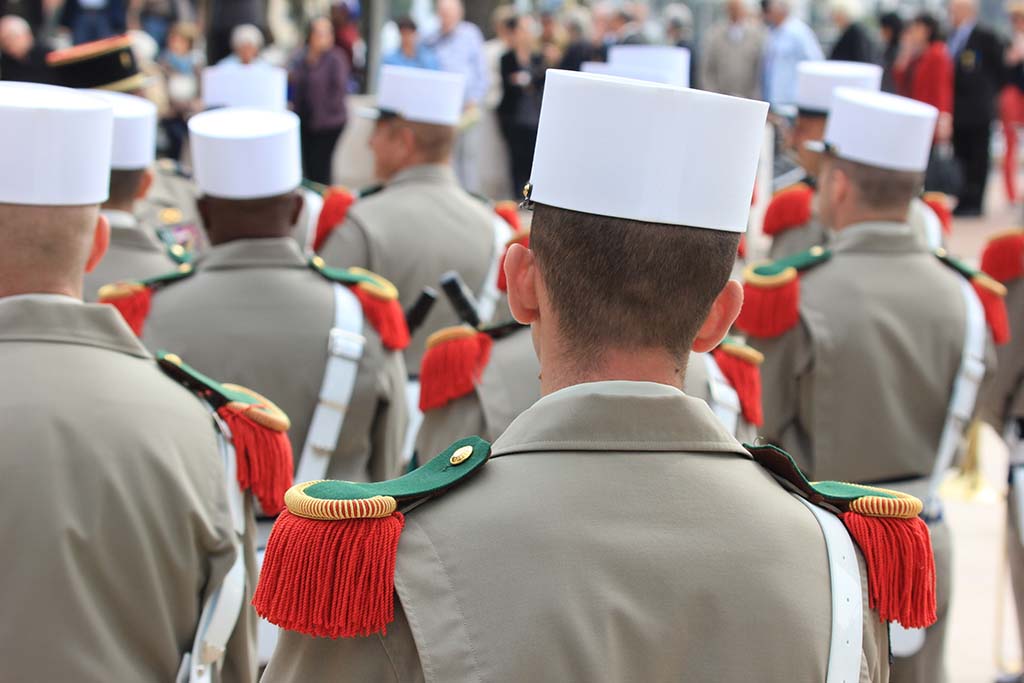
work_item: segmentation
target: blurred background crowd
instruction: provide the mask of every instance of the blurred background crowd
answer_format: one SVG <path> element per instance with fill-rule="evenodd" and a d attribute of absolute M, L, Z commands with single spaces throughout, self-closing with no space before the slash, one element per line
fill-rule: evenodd
<path fill-rule="evenodd" d="M 507 4 L 484 0 L 465 6 L 457 0 L 7 0 L 0 0 L 0 79 L 48 82 L 52 77 L 45 57 L 50 50 L 130 32 L 137 58 L 149 74 L 148 91 L 161 109 L 161 154 L 176 159 L 183 153 L 187 118 L 201 108 L 200 73 L 203 66 L 223 63 L 266 64 L 288 68 L 290 105 L 303 120 L 303 151 L 308 178 L 329 184 L 335 146 L 349 120 L 349 95 L 372 92 L 380 63 L 462 72 L 467 78 L 465 115 L 456 151 L 456 171 L 467 189 L 514 196 L 529 178 L 546 68 L 579 70 L 588 62 L 605 61 L 609 46 L 621 44 L 667 44 L 690 49 L 690 87 L 770 101 L 778 123 L 793 115 L 797 63 L 806 60 L 829 59 L 880 63 L 885 69 L 885 89 L 931 103 L 941 110 L 929 187 L 960 195 L 959 214 L 980 214 L 993 145 L 1003 161 L 1007 197 L 1016 202 L 1018 126 L 1024 123 L 1024 0 L 901 1 L 695 0 L 688 2 L 585 2 L 581 0 L 520 0 Z M 504 190 L 482 185 L 479 177 L 480 155 L 507 168 Z M 504 144 L 499 161 L 485 139 L 489 125 Z"/>

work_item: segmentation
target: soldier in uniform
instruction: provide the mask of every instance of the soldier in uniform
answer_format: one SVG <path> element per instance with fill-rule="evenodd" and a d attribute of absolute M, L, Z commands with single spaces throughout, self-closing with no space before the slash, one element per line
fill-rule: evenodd
<path fill-rule="evenodd" d="M 925 519 L 929 524 L 937 565 L 938 622 L 926 635 L 912 631 L 894 639 L 894 681 L 942 682 L 943 650 L 950 591 L 950 539 L 936 491 L 971 415 L 991 342 L 985 323 L 987 312 L 997 342 L 1006 334 L 998 322 L 1003 305 L 998 284 L 948 257 L 944 251 L 932 252 L 919 241 L 905 219 L 909 205 L 923 181 L 938 112 L 932 107 L 902 97 L 841 87 L 834 92 L 817 192 L 821 219 L 835 234 L 828 250 L 820 247 L 771 264 L 748 267 L 745 305 L 737 324 L 766 358 L 763 366 L 765 425 L 762 434 L 772 443 L 785 448 L 811 477 L 884 485 L 886 481 L 925 499 Z"/>
<path fill-rule="evenodd" d="M 266 681 L 352 680 L 501 681 L 558 680 L 886 681 L 889 673 L 885 617 L 905 597 L 899 618 L 923 626 L 935 604 L 925 580 L 931 565 L 924 522 L 913 516 L 921 501 L 886 492 L 879 508 L 906 508 L 901 518 L 873 518 L 855 486 L 832 484 L 822 498 L 843 513 L 843 522 L 786 489 L 766 468 L 806 495 L 813 489 L 780 450 L 743 447 L 725 430 L 705 403 L 682 393 L 687 353 L 711 351 L 722 339 L 741 307 L 741 287 L 728 277 L 747 219 L 767 104 L 625 79 L 549 69 L 532 177 L 532 198 L 536 205 L 529 248 L 512 245 L 505 261 L 510 305 L 518 321 L 531 325 L 542 371 L 540 400 L 518 417 L 494 444 L 465 438 L 402 479 L 375 485 L 323 482 L 292 487 L 286 512 L 275 525 L 254 603 L 262 614 L 286 629 L 266 673 Z M 871 543 L 858 531 L 862 523 L 881 534 Z M 850 533 L 872 561 L 861 566 Z M 890 593 L 889 578 L 903 585 Z"/>
<path fill-rule="evenodd" d="M 135 213 L 135 202 L 145 198 L 154 178 L 151 168 L 155 158 L 156 134 L 156 107 L 147 100 L 132 95 L 97 90 L 92 93 L 108 102 L 114 111 L 113 147 L 111 161 L 109 197 L 100 209 L 111 227 L 110 247 L 94 272 L 86 274 L 84 295 L 86 301 L 96 301 L 99 287 L 110 282 L 132 278 L 143 278 L 162 274 L 188 259 L 188 255 L 182 245 L 162 243 L 155 231 L 141 225 Z"/>
<path fill-rule="evenodd" d="M 238 462 L 282 455 L 243 444 L 278 438 L 256 423 L 257 402 L 205 378 L 201 383 L 178 358 L 153 358 L 111 307 L 82 303 L 83 276 L 101 261 L 109 236 L 99 205 L 107 198 L 113 124 L 112 109 L 103 100 L 62 88 L 7 83 L 0 85 L 0 147 L 19 162 L 0 166 L 0 365 L 7 387 L 2 398 L 4 508 L 7 521 L 0 536 L 6 555 L 0 573 L 7 617 L 0 625 L 0 648 L 5 676 L 14 680 L 255 681 L 250 639 L 234 626 L 241 606 L 240 487 L 234 480 Z M 232 423 L 233 440 L 213 422 Z M 281 415 L 262 411 L 258 418 L 276 422 Z M 59 148 L 59 160 L 48 154 Z"/>

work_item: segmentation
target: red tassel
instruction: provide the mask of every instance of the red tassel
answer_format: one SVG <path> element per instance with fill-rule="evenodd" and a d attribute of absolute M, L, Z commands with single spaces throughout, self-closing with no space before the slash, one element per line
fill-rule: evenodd
<path fill-rule="evenodd" d="M 726 378 L 736 391 L 740 401 L 744 418 L 750 423 L 756 426 L 762 426 L 764 422 L 762 403 L 762 387 L 760 367 L 757 363 L 737 356 L 720 347 L 712 352 L 716 362 Z"/>
<path fill-rule="evenodd" d="M 983 275 L 976 275 L 970 281 L 983 306 L 988 324 L 992 332 L 994 341 L 998 345 L 1003 345 L 1010 341 L 1010 329 L 1007 310 L 1004 297 L 1005 289 L 998 291 L 992 287 L 1003 288 L 1000 284 Z"/>
<path fill-rule="evenodd" d="M 777 337 L 795 326 L 799 320 L 799 294 L 800 288 L 799 279 L 795 274 L 790 280 L 771 286 L 754 284 L 748 281 L 744 285 L 744 303 L 736 323 L 739 328 L 756 337 L 767 338 Z"/>
<path fill-rule="evenodd" d="M 379 335 L 385 348 L 392 350 L 404 350 L 410 344 L 410 335 L 403 310 L 398 299 L 383 299 L 373 294 L 362 287 L 357 285 L 350 288 L 360 301 L 365 315 Z"/>
<path fill-rule="evenodd" d="M 246 406 L 240 403 L 229 403 L 216 410 L 232 433 L 232 440 L 236 453 L 238 483 L 243 490 L 250 490 L 256 497 L 264 513 L 271 515 L 276 514 L 284 508 L 284 494 L 293 482 L 293 458 L 291 444 L 286 432 L 273 430 L 258 423 L 245 414 L 258 406 Z"/>
<path fill-rule="evenodd" d="M 746 259 L 746 246 L 745 235 L 742 235 L 739 242 L 737 251 L 737 255 L 739 259 Z"/>
<path fill-rule="evenodd" d="M 869 600 L 870 607 L 876 610 L 883 621 L 896 621 L 906 628 L 924 628 L 936 622 L 936 579 L 934 557 L 927 525 L 918 517 L 907 519 L 866 516 L 848 511 L 840 516 L 864 556 L 868 574 Z"/>
<path fill-rule="evenodd" d="M 500 292 L 507 292 L 507 281 L 505 271 L 505 261 L 510 247 L 514 244 L 522 244 L 524 247 L 529 248 L 529 231 L 520 231 L 509 240 L 506 245 L 499 264 L 497 286 Z"/>
<path fill-rule="evenodd" d="M 952 212 L 949 206 L 949 199 L 945 194 L 936 192 L 924 193 L 923 200 L 936 214 L 940 221 L 942 228 L 943 234 L 948 235 L 952 234 Z"/>
<path fill-rule="evenodd" d="M 113 285 L 109 285 L 101 289 L 99 293 L 99 302 L 112 305 L 117 309 L 136 336 L 141 337 L 145 323 L 151 308 L 152 291 L 148 286 L 131 283 L 120 283 Z"/>
<path fill-rule="evenodd" d="M 495 213 L 507 222 L 510 227 L 516 232 L 520 232 L 521 228 L 516 202 L 510 201 L 502 201 L 496 203 L 494 207 Z"/>
<path fill-rule="evenodd" d="M 1024 275 L 1024 232 L 1016 231 L 1016 232 L 995 238 L 988 243 L 981 257 L 981 270 L 991 277 L 1000 282 L 1007 283 Z"/>
<path fill-rule="evenodd" d="M 313 250 L 318 251 L 329 236 L 346 218 L 348 210 L 355 201 L 355 197 L 344 187 L 337 186 L 328 188 L 324 196 L 324 201 L 317 221 L 316 232 L 313 242 Z"/>
<path fill-rule="evenodd" d="M 404 517 L 399 511 L 382 518 L 327 521 L 307 519 L 284 511 L 276 521 L 268 541 L 263 565 L 252 603 L 258 614 L 279 627 L 315 637 L 334 638 L 366 637 L 378 633 L 386 634 L 386 627 L 394 618 L 394 577 L 399 537 L 404 525 Z"/>
<path fill-rule="evenodd" d="M 801 183 L 777 193 L 770 203 L 765 213 L 763 224 L 763 233 L 769 236 L 774 236 L 789 229 L 806 224 L 811 219 L 812 209 L 813 191 L 808 185 Z"/>
<path fill-rule="evenodd" d="M 420 398 L 420 410 L 424 412 L 439 408 L 456 399 L 468 394 L 473 390 L 489 360 L 493 342 L 490 336 L 481 332 L 473 332 L 464 336 L 429 345 L 422 361 L 420 376 L 421 387 Z"/>

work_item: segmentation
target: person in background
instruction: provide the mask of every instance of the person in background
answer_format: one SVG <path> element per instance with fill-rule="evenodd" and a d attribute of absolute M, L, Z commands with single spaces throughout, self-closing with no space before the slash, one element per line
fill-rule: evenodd
<path fill-rule="evenodd" d="M 1011 202 L 1016 202 L 1018 198 L 1016 179 L 1018 165 L 1017 152 L 1019 142 L 1017 129 L 1024 121 L 1024 0 L 1015 0 L 1006 6 L 1011 21 L 1012 37 L 1005 56 L 1006 72 L 1006 84 L 1000 96 L 1000 117 L 1006 145 L 1003 167 L 1004 179 L 1007 196 Z"/>
<path fill-rule="evenodd" d="M 358 65 L 361 69 L 365 60 L 362 56 L 365 52 L 365 47 L 359 31 L 359 0 L 333 0 L 331 4 L 330 17 L 335 37 L 335 44 L 345 55 L 351 68 L 355 69 Z"/>
<path fill-rule="evenodd" d="M 536 141 L 545 72 L 545 57 L 538 51 L 532 16 L 524 14 L 508 20 L 507 27 L 511 34 L 511 47 L 501 58 L 501 73 L 503 97 L 497 111 L 509 153 L 513 185 L 512 196 L 518 196 L 529 181 Z"/>
<path fill-rule="evenodd" d="M 124 33 L 127 28 L 127 10 L 124 0 L 67 0 L 64 4 L 59 24 L 71 32 L 72 41 L 76 45 L 99 40 Z"/>
<path fill-rule="evenodd" d="M 700 88 L 699 61 L 694 39 L 694 21 L 692 11 L 685 4 L 671 4 L 666 7 L 663 13 L 667 42 L 673 46 L 687 49 L 690 54 L 690 65 L 689 88 Z"/>
<path fill-rule="evenodd" d="M 310 24 L 306 45 L 293 60 L 289 72 L 294 108 L 301 121 L 302 160 L 305 178 L 327 185 L 331 184 L 331 164 L 335 147 L 347 121 L 346 95 L 350 69 L 343 52 L 336 47 L 334 33 L 330 19 L 318 18 Z"/>
<path fill-rule="evenodd" d="M 953 124 L 953 64 L 948 52 L 937 20 L 930 14 L 925 12 L 918 15 L 903 31 L 901 53 L 894 66 L 893 75 L 898 94 L 932 105 L 940 112 L 936 130 L 936 142 L 948 142 L 952 136 Z"/>
<path fill-rule="evenodd" d="M 11 15 L 19 16 L 29 23 L 33 35 L 41 35 L 46 28 L 45 23 L 51 11 L 49 3 L 42 0 L 0 0 L 0 17 Z"/>
<path fill-rule="evenodd" d="M 713 25 L 703 45 L 700 83 L 704 89 L 720 93 L 757 100 L 760 96 L 761 63 L 764 47 L 765 32 L 763 26 L 750 16 L 748 0 L 729 0 L 726 4 L 727 19 Z"/>
<path fill-rule="evenodd" d="M 517 15 L 513 5 L 505 4 L 495 8 L 491 15 L 491 21 L 494 37 L 484 43 L 483 50 L 487 66 L 489 85 L 487 92 L 483 100 L 483 106 L 489 110 L 496 109 L 502 98 L 502 89 L 500 67 L 502 56 L 511 48 L 511 35 L 507 28 L 507 21 Z"/>
<path fill-rule="evenodd" d="M 265 26 L 267 0 L 206 0 L 206 10 L 203 14 L 205 21 L 199 22 L 206 27 L 206 49 L 208 65 L 215 65 L 233 52 L 234 28 L 248 24 L 257 27 L 262 31 Z M 263 36 L 261 32 L 260 45 L 261 49 L 263 44 Z"/>
<path fill-rule="evenodd" d="M 129 24 L 135 28 L 140 28 L 154 38 L 161 49 L 165 48 L 169 30 L 178 17 L 178 9 L 176 0 L 133 0 L 129 5 Z"/>
<path fill-rule="evenodd" d="M 825 59 L 824 55 L 816 37 L 809 26 L 791 13 L 790 0 L 764 0 L 764 19 L 770 28 L 764 45 L 763 62 L 763 97 L 774 107 L 793 104 L 796 94 L 796 67 L 802 61 Z"/>
<path fill-rule="evenodd" d="M 0 18 L 0 80 L 45 83 L 53 83 L 53 76 L 46 62 L 47 50 L 36 42 L 29 24 L 24 18 L 14 15 L 7 15 Z"/>
<path fill-rule="evenodd" d="M 583 62 L 594 60 L 594 56 L 596 51 L 589 35 L 589 21 L 590 17 L 586 9 L 578 8 L 566 14 L 564 21 L 568 42 L 559 67 L 564 70 L 579 71 Z"/>
<path fill-rule="evenodd" d="M 900 53 L 901 37 L 905 26 L 902 18 L 897 12 L 887 12 L 879 17 L 879 33 L 882 44 L 882 56 L 883 76 L 882 91 L 894 93 L 898 91 L 894 78 L 894 67 Z"/>
<path fill-rule="evenodd" d="M 436 53 L 442 70 L 463 75 L 465 79 L 464 109 L 471 124 L 479 115 L 477 109 L 488 91 L 489 82 L 483 48 L 483 35 L 477 26 L 464 20 L 465 9 L 462 0 L 438 0 L 436 9 L 440 23 L 439 31 L 425 41 Z M 479 192 L 478 154 L 480 129 L 475 124 L 463 127 L 456 141 L 453 162 L 456 173 L 463 187 L 470 192 Z"/>
<path fill-rule="evenodd" d="M 954 79 L 953 142 L 954 153 L 963 171 L 964 184 L 954 214 L 960 216 L 980 216 L 983 211 L 983 201 L 990 165 L 991 122 L 995 117 L 995 100 L 1003 81 L 1005 55 L 1001 40 L 994 32 L 978 23 L 978 9 L 976 0 L 952 0 L 948 9 L 953 29 L 948 41 L 948 48 L 955 65 Z"/>
<path fill-rule="evenodd" d="M 540 32 L 538 40 L 542 54 L 548 67 L 557 68 L 561 62 L 568 43 L 568 35 L 563 25 L 558 19 L 556 12 L 552 10 L 545 10 L 540 12 Z"/>
<path fill-rule="evenodd" d="M 614 36 L 614 44 L 627 45 L 645 44 L 649 42 L 643 31 L 643 26 L 637 19 L 635 12 L 636 8 L 631 5 L 625 5 L 612 15 L 610 25 L 611 31 Z"/>
<path fill-rule="evenodd" d="M 860 0 L 832 0 L 830 7 L 830 15 L 833 24 L 836 28 L 839 36 L 828 57 L 832 60 L 877 63 L 878 59 L 878 48 L 861 21 L 863 9 Z"/>
<path fill-rule="evenodd" d="M 234 28 L 231 33 L 231 47 L 232 53 L 219 61 L 218 65 L 231 64 L 248 65 L 262 61 L 260 55 L 265 43 L 263 33 L 255 24 L 242 24 Z"/>
<path fill-rule="evenodd" d="M 167 40 L 167 47 L 158 60 L 166 82 L 169 106 L 169 114 L 162 118 L 161 123 L 168 140 L 167 154 L 170 158 L 180 159 L 182 149 L 187 136 L 187 117 L 200 110 L 199 95 L 199 74 L 200 64 L 194 49 L 197 32 L 195 25 L 184 23 L 177 23 L 170 28 Z"/>
<path fill-rule="evenodd" d="M 436 56 L 431 49 L 422 44 L 419 39 L 418 28 L 413 19 L 409 17 L 402 17 L 397 22 L 401 42 L 399 48 L 383 57 L 383 64 L 429 69 L 439 69 L 440 67 Z"/>

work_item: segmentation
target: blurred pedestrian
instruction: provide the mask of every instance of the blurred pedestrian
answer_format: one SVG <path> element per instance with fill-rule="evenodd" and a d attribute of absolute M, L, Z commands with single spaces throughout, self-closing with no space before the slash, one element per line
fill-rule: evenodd
<path fill-rule="evenodd" d="M 902 17 L 897 12 L 887 12 L 879 17 L 879 32 L 882 43 L 882 54 L 883 78 L 882 89 L 887 92 L 895 93 L 897 89 L 894 78 L 894 67 L 900 53 L 901 38 L 904 28 Z"/>
<path fill-rule="evenodd" d="M 545 61 L 537 45 L 532 16 L 524 14 L 508 20 L 508 28 L 512 36 L 511 48 L 501 59 L 501 75 L 504 95 L 498 109 L 499 119 L 509 152 L 513 185 L 513 196 L 518 196 L 529 181 L 536 142 L 545 72 Z"/>
<path fill-rule="evenodd" d="M 540 31 L 538 39 L 540 50 L 548 67 L 558 68 L 568 44 L 568 38 L 565 28 L 559 20 L 556 11 L 548 9 L 540 12 L 539 16 L 540 22 Z"/>
<path fill-rule="evenodd" d="M 516 16 L 514 5 L 506 4 L 495 8 L 490 17 L 494 36 L 483 44 L 483 48 L 487 69 L 489 86 L 483 101 L 483 106 L 490 111 L 496 109 L 502 98 L 502 89 L 500 67 L 502 56 L 511 48 L 511 35 L 507 28 L 508 20 Z"/>
<path fill-rule="evenodd" d="M 220 60 L 217 64 L 235 64 L 248 65 L 261 61 L 260 54 L 265 44 L 263 34 L 259 27 L 253 24 L 242 24 L 234 28 L 231 33 L 231 47 L 232 53 Z"/>
<path fill-rule="evenodd" d="M 704 89 L 725 94 L 758 100 L 761 93 L 761 65 L 764 46 L 765 32 L 761 24 L 750 16 L 748 0 L 728 0 L 726 4 L 727 19 L 713 25 L 703 47 L 702 60 L 701 83 Z"/>
<path fill-rule="evenodd" d="M 14 15 L 7 15 L 0 18 L 0 80 L 45 83 L 53 83 L 53 75 L 46 62 L 47 50 L 36 42 L 29 24 L 24 18 Z"/>
<path fill-rule="evenodd" d="M 266 0 L 207 0 L 208 12 L 204 22 L 207 28 L 206 39 L 207 65 L 215 65 L 232 53 L 234 46 L 234 31 L 236 27 L 248 24 L 261 29 L 260 50 L 263 43 L 262 29 L 266 15 Z"/>
<path fill-rule="evenodd" d="M 489 82 L 483 50 L 483 35 L 477 26 L 464 20 L 465 9 L 461 0 L 438 0 L 436 9 L 440 23 L 439 31 L 428 38 L 426 44 L 435 51 L 442 70 L 463 75 L 465 79 L 464 126 L 456 140 L 453 163 L 457 175 L 464 188 L 471 192 L 479 192 L 478 158 L 480 131 L 479 126 L 473 125 L 480 116 L 478 109 L 488 91 Z"/>
<path fill-rule="evenodd" d="M 949 11 L 953 29 L 948 42 L 948 48 L 955 65 L 953 126 L 953 148 L 963 172 L 964 185 L 954 214 L 962 216 L 980 216 L 983 211 L 983 201 L 990 165 L 990 147 L 991 125 L 995 115 L 995 102 L 1004 77 L 1004 52 L 1001 40 L 994 32 L 978 23 L 978 9 L 976 0 L 951 0 Z"/>
<path fill-rule="evenodd" d="M 867 30 L 861 22 L 863 10 L 860 0 L 832 0 L 830 6 L 830 17 L 833 24 L 836 28 L 839 36 L 829 55 L 830 60 L 877 63 L 879 58 L 877 46 Z"/>
<path fill-rule="evenodd" d="M 400 45 L 398 49 L 384 56 L 383 60 L 384 64 L 436 70 L 440 68 L 437 58 L 431 49 L 421 43 L 417 25 L 411 17 L 402 17 L 397 22 L 400 38 Z"/>
<path fill-rule="evenodd" d="M 1011 202 L 1016 202 L 1018 197 L 1016 182 L 1018 167 L 1017 153 L 1019 140 L 1017 128 L 1024 123 L 1024 0 L 1015 0 L 1007 5 L 1007 11 L 1011 20 L 1012 38 L 1005 55 L 1006 73 L 1006 84 L 1000 96 L 1000 115 L 1006 146 L 1004 158 L 1004 179 L 1007 196 Z"/>
<path fill-rule="evenodd" d="M 940 115 L 936 129 L 936 141 L 949 142 L 952 133 L 953 89 L 953 64 L 947 49 L 937 19 L 926 11 L 915 17 L 903 32 L 901 53 L 895 64 L 894 78 L 898 94 L 932 105 L 939 110 Z"/>
<path fill-rule="evenodd" d="M 610 25 L 611 30 L 615 37 L 614 44 L 645 44 L 649 42 L 643 31 L 643 26 L 638 20 L 635 12 L 636 8 L 631 5 L 625 5 L 613 14 Z"/>
<path fill-rule="evenodd" d="M 43 0 L 0 0 L 0 17 L 11 15 L 16 15 L 27 21 L 34 36 L 40 36 L 44 28 L 44 23 L 50 10 L 50 3 Z"/>
<path fill-rule="evenodd" d="M 347 121 L 346 98 L 350 67 L 343 52 L 335 44 L 335 37 L 331 21 L 326 18 L 317 18 L 310 24 L 306 45 L 292 62 L 289 75 L 295 112 L 299 115 L 301 123 L 300 133 L 304 174 L 307 179 L 327 185 L 331 184 L 331 164 L 335 147 Z"/>
<path fill-rule="evenodd" d="M 690 61 L 689 88 L 701 88 L 699 77 L 699 60 L 694 39 L 694 21 L 692 11 L 685 5 L 680 3 L 666 6 L 663 12 L 667 42 L 673 46 L 687 49 L 690 54 Z"/>
<path fill-rule="evenodd" d="M 139 27 L 155 39 L 161 50 L 165 47 L 170 27 L 178 18 L 177 0 L 142 0 L 138 2 L 129 2 L 129 23 L 135 27 Z"/>
<path fill-rule="evenodd" d="M 75 45 L 99 40 L 124 33 L 127 27 L 126 6 L 124 0 L 66 0 L 61 15 L 60 24 L 71 32 L 72 40 Z"/>
<path fill-rule="evenodd" d="M 332 0 L 331 6 L 330 17 L 334 32 L 336 45 L 345 55 L 351 69 L 355 70 L 358 65 L 362 69 L 365 60 L 362 56 L 365 50 L 359 29 L 359 0 Z"/>
<path fill-rule="evenodd" d="M 765 42 L 763 62 L 763 97 L 773 106 L 793 105 L 796 94 L 796 65 L 803 61 L 824 59 L 824 55 L 817 39 L 810 27 L 791 13 L 790 0 L 764 0 L 765 11 L 764 18 L 770 28 Z"/>
<path fill-rule="evenodd" d="M 583 62 L 594 60 L 596 50 L 591 40 L 589 28 L 589 15 L 584 8 L 576 8 L 565 15 L 564 22 L 568 43 L 562 57 L 559 68 L 567 70 L 579 71 Z"/>
<path fill-rule="evenodd" d="M 168 34 L 167 48 L 160 57 L 159 62 L 166 84 L 170 112 L 160 121 L 168 141 L 167 154 L 170 158 L 179 159 L 187 134 L 187 118 L 199 110 L 199 72 L 201 65 L 195 50 L 196 28 L 193 24 L 179 23 L 172 26 Z"/>

